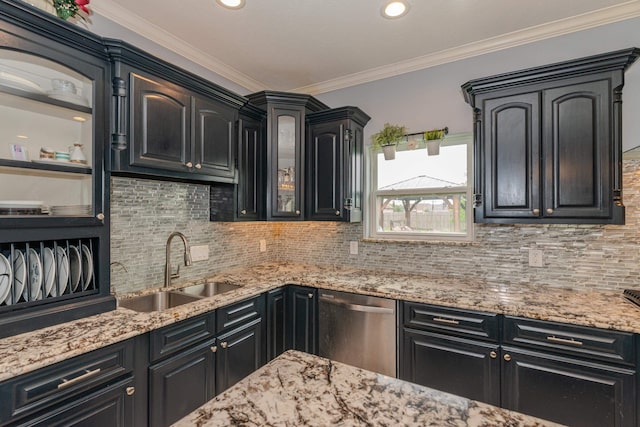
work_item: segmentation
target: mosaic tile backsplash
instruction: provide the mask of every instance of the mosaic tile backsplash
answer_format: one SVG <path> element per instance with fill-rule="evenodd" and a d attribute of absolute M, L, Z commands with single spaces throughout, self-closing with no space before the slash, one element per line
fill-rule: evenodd
<path fill-rule="evenodd" d="M 474 243 L 463 244 L 362 241 L 363 224 L 346 224 L 329 222 L 217 223 L 208 221 L 209 186 L 203 185 L 164 182 L 126 178 L 112 178 L 111 221 L 112 262 L 120 263 L 112 266 L 112 290 L 120 293 L 163 284 L 165 238 L 174 230 L 185 232 L 192 245 L 209 245 L 210 261 L 194 262 L 192 267 L 180 267 L 183 279 L 195 278 L 221 269 L 270 261 L 285 261 L 370 268 L 473 279 L 516 286 L 520 283 L 533 283 L 541 286 L 568 287 L 584 287 L 617 290 L 629 287 L 640 287 L 640 160 L 624 160 L 624 201 L 626 208 L 626 225 L 510 225 L 476 224 Z M 528 267 L 528 252 L 530 248 L 542 249 L 544 267 Z M 182 244 L 179 239 L 173 239 L 172 250 L 174 271 L 182 259 Z M 349 255 L 349 241 L 359 240 L 359 255 Z M 267 240 L 267 252 L 259 253 L 259 239 Z"/>

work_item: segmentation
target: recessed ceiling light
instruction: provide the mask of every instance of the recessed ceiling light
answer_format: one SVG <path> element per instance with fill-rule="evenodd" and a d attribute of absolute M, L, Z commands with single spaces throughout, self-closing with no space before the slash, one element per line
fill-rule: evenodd
<path fill-rule="evenodd" d="M 393 1 L 389 2 L 385 5 L 383 7 L 381 11 L 383 17 L 391 19 L 398 18 L 403 16 L 409 11 L 409 6 L 407 2 L 403 0 Z"/>
<path fill-rule="evenodd" d="M 217 3 L 223 7 L 230 9 L 241 9 L 245 4 L 245 0 L 216 0 Z"/>
<path fill-rule="evenodd" d="M 25 135 L 19 134 L 21 135 L 16 135 L 17 138 L 22 139 L 28 139 L 29 137 Z"/>

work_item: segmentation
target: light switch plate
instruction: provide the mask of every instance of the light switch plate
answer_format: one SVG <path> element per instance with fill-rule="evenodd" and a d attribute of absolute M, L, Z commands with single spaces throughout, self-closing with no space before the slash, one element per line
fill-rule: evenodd
<path fill-rule="evenodd" d="M 261 239 L 259 242 L 260 253 L 261 252 L 266 252 L 266 241 L 265 239 Z"/>
<path fill-rule="evenodd" d="M 543 267 L 543 252 L 542 250 L 534 249 L 529 249 L 529 266 L 534 267 Z"/>
<path fill-rule="evenodd" d="M 358 253 L 358 241 L 350 241 L 350 254 L 353 255 L 357 255 Z"/>
<path fill-rule="evenodd" d="M 207 245 L 203 245 L 199 246 L 191 246 L 191 257 L 193 262 L 197 261 L 201 261 L 208 260 L 209 258 L 209 246 Z"/>

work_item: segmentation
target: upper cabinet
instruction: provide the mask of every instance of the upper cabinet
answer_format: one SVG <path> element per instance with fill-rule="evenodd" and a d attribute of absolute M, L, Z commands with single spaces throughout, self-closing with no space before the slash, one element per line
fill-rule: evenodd
<path fill-rule="evenodd" d="M 471 81 L 463 85 L 466 100 L 474 108 L 475 130 L 474 158 L 475 162 L 475 221 L 503 223 L 624 223 L 624 206 L 622 202 L 621 127 L 621 108 L 624 71 L 640 54 L 637 48 L 600 55 Z"/>
<path fill-rule="evenodd" d="M 0 246 L 0 337 L 11 335 L 115 308 L 115 300 L 109 293 L 109 243 L 108 218 L 108 182 L 104 179 L 103 148 L 107 137 L 108 98 L 107 94 L 108 62 L 100 39 L 81 29 L 20 2 L 2 1 L 0 8 L 0 135 L 5 143 L 0 150 Z"/>
<path fill-rule="evenodd" d="M 247 96 L 251 103 L 265 110 L 267 114 L 266 137 L 267 181 L 266 210 L 266 219 L 271 220 L 304 220 L 304 192 L 305 178 L 304 171 L 305 147 L 304 143 L 306 130 L 305 123 L 306 115 L 315 112 L 328 109 L 328 107 L 311 96 L 293 93 L 265 91 Z"/>
<path fill-rule="evenodd" d="M 123 42 L 115 40 L 106 40 L 107 49 L 112 60 L 113 74 L 113 104 L 112 135 L 109 165 L 112 172 L 153 176 L 157 177 L 219 182 L 236 182 L 236 124 L 240 107 L 246 103 L 246 99 L 229 91 L 163 62 Z"/>
<path fill-rule="evenodd" d="M 306 168 L 307 172 L 306 213 L 308 219 L 315 220 L 358 222 L 362 221 L 363 144 L 363 128 L 371 118 L 356 107 L 344 107 L 311 114 L 307 116 L 308 128 L 308 135 L 306 143 Z"/>

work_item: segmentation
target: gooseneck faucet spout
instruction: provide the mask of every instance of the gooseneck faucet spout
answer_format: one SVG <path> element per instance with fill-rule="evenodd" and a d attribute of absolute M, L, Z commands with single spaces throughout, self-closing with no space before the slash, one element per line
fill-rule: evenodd
<path fill-rule="evenodd" d="M 165 267 L 164 286 L 167 287 L 171 285 L 171 279 L 179 277 L 179 265 L 176 274 L 172 274 L 171 269 L 171 242 L 174 237 L 180 237 L 184 245 L 184 263 L 186 267 L 192 265 L 191 253 L 189 244 L 186 237 L 182 233 L 178 232 L 174 232 L 169 235 L 166 244 L 166 260 Z"/>

